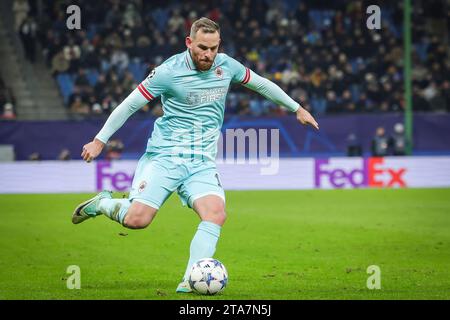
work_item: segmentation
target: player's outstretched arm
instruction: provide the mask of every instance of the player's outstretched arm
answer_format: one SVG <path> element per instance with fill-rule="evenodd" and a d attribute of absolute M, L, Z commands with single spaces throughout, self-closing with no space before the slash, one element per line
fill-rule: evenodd
<path fill-rule="evenodd" d="M 103 127 L 93 140 L 85 145 L 84 144 L 81 156 L 85 162 L 89 162 L 98 157 L 109 139 L 125 122 L 132 114 L 144 106 L 148 101 L 142 94 L 137 87 L 120 105 L 115 108 L 108 118 Z"/>
<path fill-rule="evenodd" d="M 259 93 L 265 97 L 278 105 L 281 105 L 293 112 L 296 112 L 297 119 L 301 124 L 306 125 L 310 125 L 318 130 L 319 128 L 317 121 L 313 117 L 308 111 L 303 108 L 283 91 L 278 85 L 269 80 L 265 78 L 260 76 L 254 72 L 249 69 L 247 69 L 248 74 L 246 76 L 244 86 Z"/>

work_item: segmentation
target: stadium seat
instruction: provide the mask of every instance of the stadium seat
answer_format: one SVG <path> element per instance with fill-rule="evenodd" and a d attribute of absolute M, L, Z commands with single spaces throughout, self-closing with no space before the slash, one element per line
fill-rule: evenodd
<path fill-rule="evenodd" d="M 72 78 L 72 76 L 67 73 L 61 73 L 56 76 L 56 79 L 65 103 L 67 104 L 69 98 L 73 91 L 74 82 Z"/>
<path fill-rule="evenodd" d="M 91 40 L 94 38 L 98 31 L 98 28 L 96 24 L 92 23 L 88 26 L 87 37 L 90 41 Z"/>
<path fill-rule="evenodd" d="M 95 86 L 95 85 L 97 82 L 99 74 L 97 70 L 93 69 L 89 69 L 88 71 L 87 69 L 87 75 L 86 73 L 89 82 L 91 86 Z"/>
<path fill-rule="evenodd" d="M 322 97 L 318 97 L 320 98 L 312 98 L 311 101 L 311 105 L 313 109 L 314 114 L 317 115 L 321 115 L 325 113 L 327 108 L 327 100 Z"/>
<path fill-rule="evenodd" d="M 128 70 L 132 73 L 135 80 L 140 82 L 141 81 L 144 79 L 146 70 L 146 66 L 142 63 L 138 61 L 131 61 L 128 66 Z"/>

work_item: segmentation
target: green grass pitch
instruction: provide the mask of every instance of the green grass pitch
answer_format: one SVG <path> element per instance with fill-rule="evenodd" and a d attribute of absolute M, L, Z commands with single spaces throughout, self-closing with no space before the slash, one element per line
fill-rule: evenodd
<path fill-rule="evenodd" d="M 229 283 L 222 295 L 208 297 L 191 294 L 176 294 L 174 290 L 183 274 L 187 262 L 189 246 L 199 221 L 195 212 L 182 206 L 177 196 L 173 195 L 162 208 L 151 225 L 145 230 L 129 230 L 102 216 L 87 221 L 79 225 L 72 225 L 70 219 L 73 208 L 91 194 L 25 195 L 0 195 L 0 299 L 263 299 L 450 299 L 450 189 L 373 189 L 369 190 L 266 191 L 227 191 L 227 205 L 228 219 L 222 231 L 215 257 L 224 263 L 229 273 Z M 81 289 L 68 290 L 66 286 L 67 268 L 71 265 L 78 265 L 81 271 Z M 381 290 L 369 290 L 366 285 L 369 265 L 378 265 L 381 270 Z"/>

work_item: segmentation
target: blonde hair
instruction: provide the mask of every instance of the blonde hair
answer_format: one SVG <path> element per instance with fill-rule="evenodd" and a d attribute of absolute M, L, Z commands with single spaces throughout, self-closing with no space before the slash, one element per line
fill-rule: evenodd
<path fill-rule="evenodd" d="M 220 28 L 218 24 L 212 20 L 205 17 L 202 17 L 194 22 L 191 27 L 190 34 L 190 38 L 195 38 L 196 33 L 200 30 L 205 33 L 213 33 L 218 32 L 220 35 Z"/>

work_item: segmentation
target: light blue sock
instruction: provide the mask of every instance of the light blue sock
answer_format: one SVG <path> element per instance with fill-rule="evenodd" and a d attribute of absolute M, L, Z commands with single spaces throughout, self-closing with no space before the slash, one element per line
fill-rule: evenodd
<path fill-rule="evenodd" d="M 130 207 L 131 203 L 128 199 L 111 199 L 105 198 L 100 200 L 98 207 L 99 211 L 111 219 L 118 222 L 123 225 L 124 219 L 129 207 Z"/>
<path fill-rule="evenodd" d="M 198 260 L 202 258 L 212 258 L 214 254 L 216 249 L 216 245 L 220 235 L 221 226 L 211 222 L 206 221 L 202 221 L 199 225 L 197 231 L 194 236 L 191 242 L 190 249 L 190 256 L 189 260 L 183 280 L 187 280 L 192 265 Z"/>

